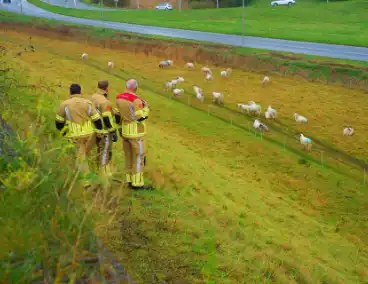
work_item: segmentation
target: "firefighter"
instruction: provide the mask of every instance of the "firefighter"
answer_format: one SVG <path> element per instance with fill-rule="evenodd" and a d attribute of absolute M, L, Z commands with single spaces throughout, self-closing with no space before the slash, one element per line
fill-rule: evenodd
<path fill-rule="evenodd" d="M 95 133 L 101 133 L 103 129 L 102 120 L 93 103 L 85 98 L 82 98 L 80 85 L 76 84 L 72 84 L 70 87 L 70 93 L 71 97 L 60 105 L 59 109 L 56 115 L 56 128 L 67 138 L 77 146 L 77 166 L 80 171 L 85 177 L 89 171 L 89 167 L 87 158 L 94 143 L 94 137 Z M 87 189 L 91 186 L 86 179 L 83 186 Z"/>
<path fill-rule="evenodd" d="M 112 158 L 112 142 L 116 142 L 118 138 L 116 132 L 114 112 L 112 108 L 112 103 L 108 99 L 108 94 L 109 82 L 105 80 L 98 82 L 98 90 L 91 98 L 92 103 L 94 104 L 97 110 L 102 118 L 104 126 L 103 130 L 101 134 L 96 134 L 97 156 L 97 163 L 100 169 L 101 177 L 109 177 L 112 175 L 109 164 Z"/>
<path fill-rule="evenodd" d="M 146 163 L 144 137 L 146 133 L 146 121 L 148 118 L 149 109 L 147 103 L 136 95 L 138 84 L 135 79 L 131 79 L 126 82 L 126 92 L 118 95 L 117 98 L 117 107 L 121 117 L 121 120 L 119 130 L 120 134 L 123 139 L 123 148 L 125 155 L 126 174 L 125 179 L 131 188 L 135 190 L 149 190 L 153 189 L 152 186 L 144 185 L 143 171 Z"/>

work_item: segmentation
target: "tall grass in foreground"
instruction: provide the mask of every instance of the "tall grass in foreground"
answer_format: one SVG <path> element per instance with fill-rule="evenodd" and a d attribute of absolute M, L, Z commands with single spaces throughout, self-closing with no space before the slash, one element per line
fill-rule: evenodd
<path fill-rule="evenodd" d="M 66 142 L 56 138 L 58 134 L 53 128 L 53 121 L 46 120 L 51 116 L 55 109 L 48 107 L 53 104 L 42 95 L 49 88 L 45 82 L 39 85 L 29 85 L 26 79 L 28 74 L 15 65 L 10 66 L 7 62 L 6 50 L 2 50 L 0 61 L 0 112 L 1 116 L 0 137 L 0 279 L 8 283 L 23 283 L 37 280 L 52 283 L 98 278 L 105 274 L 105 269 L 97 257 L 100 250 L 94 231 L 97 213 L 105 214 L 104 192 L 99 189 L 93 193 L 86 194 L 79 185 L 79 172 L 74 170 L 72 158 L 72 147 Z"/>

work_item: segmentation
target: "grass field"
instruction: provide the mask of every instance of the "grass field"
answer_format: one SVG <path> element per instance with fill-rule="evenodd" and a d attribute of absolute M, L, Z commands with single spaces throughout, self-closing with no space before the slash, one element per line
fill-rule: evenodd
<path fill-rule="evenodd" d="M 24 52 L 22 56 L 14 56 L 28 41 L 29 34 L 0 31 L 0 43 L 14 53 L 13 60 L 21 68 L 28 71 L 27 82 L 48 85 L 48 90 L 43 93 L 50 105 L 40 110 L 46 125 L 52 127 L 54 118 L 51 110 L 56 109 L 60 101 L 68 97 L 67 88 L 71 82 L 81 82 L 85 96 L 93 93 L 98 79 L 110 79 L 113 96 L 124 89 L 124 78 L 137 77 L 141 84 L 140 94 L 153 106 L 149 122 L 148 147 L 148 174 L 159 190 L 151 193 L 133 193 L 113 187 L 113 194 L 124 194 L 116 213 L 116 217 L 107 231 L 96 230 L 107 246 L 119 257 L 137 283 L 363 283 L 368 276 L 367 265 L 368 257 L 366 233 L 367 229 L 366 213 L 368 201 L 363 183 L 363 174 L 351 160 L 367 161 L 366 136 L 368 121 L 365 115 L 368 110 L 365 93 L 336 86 L 318 84 L 292 78 L 273 76 L 271 84 L 265 88 L 260 87 L 262 76 L 255 73 L 234 70 L 232 75 L 225 83 L 218 74 L 221 68 L 211 66 L 214 71 L 214 82 L 205 83 L 198 67 L 195 71 L 183 70 L 184 62 L 175 62 L 174 68 L 163 70 L 157 68 L 159 58 L 35 36 L 31 39 L 37 52 Z M 246 102 L 254 99 L 266 106 L 271 103 L 280 113 L 278 121 L 270 124 L 273 130 L 262 139 L 235 125 L 247 127 L 250 118 L 233 112 L 236 102 Z M 185 96 L 181 100 L 169 99 L 163 88 L 163 81 L 178 76 L 185 77 L 184 89 L 192 95 L 191 86 L 196 83 L 203 87 L 206 95 L 214 90 L 225 92 L 225 108 L 211 107 L 208 115 L 209 97 L 202 106 L 191 96 Z M 299 147 L 297 137 L 299 130 L 321 142 L 316 148 L 325 150 L 324 168 L 319 164 L 320 154 L 317 149 L 308 156 Z M 114 147 L 113 168 L 119 176 L 123 167 L 121 145 L 120 141 Z M 297 128 L 291 118 L 295 109 L 309 117 L 311 123 Z M 347 138 L 342 137 L 343 124 L 353 124 L 357 135 Z M 106 66 L 108 60 L 114 60 L 117 69 L 109 73 Z M 91 56 L 84 66 L 79 57 L 83 51 Z M 331 148 L 347 153 L 348 157 L 332 154 Z M 215 116 L 231 119 L 234 125 Z M 17 130 L 22 132 L 22 125 L 18 125 Z"/>
<path fill-rule="evenodd" d="M 318 3 L 300 0 L 293 8 L 281 7 L 274 8 L 269 5 L 269 1 L 264 1 L 254 6 L 247 7 L 245 11 L 245 33 L 249 36 L 255 36 L 284 39 L 362 46 L 368 46 L 368 21 L 366 15 L 368 7 L 368 2 L 360 0 L 346 1 L 335 3 Z M 70 9 L 50 5 L 38 0 L 28 0 L 32 3 L 46 10 L 61 14 L 83 18 L 102 19 L 112 21 L 193 30 L 232 34 L 242 34 L 242 8 L 191 10 L 181 11 L 156 11 L 152 10 L 130 11 L 109 11 L 105 12 Z"/>

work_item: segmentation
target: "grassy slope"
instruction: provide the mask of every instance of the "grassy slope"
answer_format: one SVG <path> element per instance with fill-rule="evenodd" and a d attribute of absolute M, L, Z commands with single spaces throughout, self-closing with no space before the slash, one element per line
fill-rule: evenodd
<path fill-rule="evenodd" d="M 362 46 L 368 46 L 368 21 L 366 15 L 368 5 L 366 1 L 355 0 L 347 2 L 335 3 L 313 3 L 300 1 L 293 8 L 281 7 L 273 8 L 266 2 L 246 8 L 245 27 L 246 35 L 295 40 Z M 176 11 L 167 12 L 150 10 L 134 11 L 109 11 L 103 13 L 103 18 L 112 21 L 148 25 L 231 34 L 242 34 L 241 20 L 242 12 L 241 8 L 232 8 L 230 9 L 215 9 Z M 70 9 L 50 5 L 38 0 L 28 0 L 32 3 L 44 9 L 61 14 L 84 18 L 101 19 L 101 12 Z"/>
<path fill-rule="evenodd" d="M 368 275 L 365 265 L 368 257 L 365 236 L 364 210 L 367 206 L 367 199 L 361 184 L 347 177 L 313 164 L 299 164 L 300 157 L 276 145 L 265 142 L 202 112 L 191 110 L 186 106 L 160 97 L 154 91 L 158 85 L 146 74 L 145 86 L 140 92 L 152 105 L 148 139 L 149 143 L 148 171 L 151 177 L 162 190 L 152 193 L 133 194 L 125 191 L 125 196 L 118 212 L 119 220 L 109 231 L 106 242 L 124 261 L 137 282 L 150 283 L 159 281 L 192 283 L 199 280 L 211 283 L 248 283 L 252 281 L 292 283 L 344 282 L 348 283 L 361 282 Z M 120 79 L 87 65 L 83 67 L 78 59 L 81 48 L 92 56 L 90 61 L 104 65 L 106 56 L 119 56 L 124 67 L 124 73 L 118 66 L 115 75 L 134 76 L 135 71 L 122 54 L 100 49 L 69 43 L 65 46 L 56 41 L 35 39 L 37 52 L 24 55 L 16 60 L 32 71 L 34 79 L 40 78 L 52 85 L 52 97 L 67 98 L 65 88 L 55 87 L 60 81 L 64 87 L 77 79 L 83 86 L 85 94 L 93 93 L 96 80 L 107 77 L 111 82 L 113 95 L 121 90 L 123 83 Z M 122 167 L 121 143 L 115 145 L 114 169 L 120 172 Z M 66 58 L 62 55 L 75 54 L 75 60 Z M 142 73 L 149 69 L 149 64 L 142 68 Z M 56 99 L 52 105 L 54 109 L 58 103 Z M 11 45 L 11 41 L 7 40 L 6 45 Z"/>
<path fill-rule="evenodd" d="M 90 214 L 86 214 L 85 205 L 77 179 L 77 183 L 72 182 L 72 177 L 75 173 L 73 169 L 73 163 L 69 156 L 64 154 L 68 151 L 65 141 L 60 141 L 52 123 L 50 117 L 54 115 L 54 110 L 48 107 L 54 101 L 54 97 L 45 95 L 52 90 L 46 81 L 40 84 L 39 77 L 35 79 L 26 65 L 13 60 L 13 54 L 8 54 L 4 57 L 0 57 L 0 69 L 13 68 L 7 75 L 1 71 L 1 86 L 7 88 L 0 95 L 1 99 L 0 108 L 1 115 L 13 128 L 19 143 L 11 142 L 10 146 L 19 154 L 15 157 L 0 156 L 0 182 L 6 186 L 6 190 L 0 190 L 0 278 L 3 283 L 25 283 L 31 280 L 38 281 L 50 272 L 49 277 L 73 276 L 77 278 L 88 270 L 80 261 L 82 258 L 89 257 L 96 252 L 96 241 L 92 230 L 93 226 L 93 219 Z"/>

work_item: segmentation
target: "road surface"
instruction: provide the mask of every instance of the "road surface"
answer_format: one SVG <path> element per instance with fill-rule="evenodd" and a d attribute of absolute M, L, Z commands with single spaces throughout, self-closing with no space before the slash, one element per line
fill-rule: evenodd
<path fill-rule="evenodd" d="M 71 23 L 90 26 L 107 28 L 117 30 L 143 34 L 202 41 L 205 42 L 224 44 L 233 46 L 255 48 L 276 51 L 289 52 L 328 57 L 364 61 L 368 61 L 368 48 L 348 46 L 316 43 L 284 40 L 256 37 L 251 37 L 247 36 L 243 38 L 242 36 L 204 32 L 167 28 L 138 25 L 97 20 L 77 18 L 73 17 L 56 14 L 37 7 L 29 3 L 24 0 L 22 5 L 19 4 L 21 0 L 12 0 L 12 4 L 0 4 L 0 9 L 4 9 L 12 12 L 21 13 L 21 6 L 23 14 Z M 50 3 L 56 2 L 61 0 L 47 0 Z M 76 6 L 81 7 L 82 3 Z"/>

